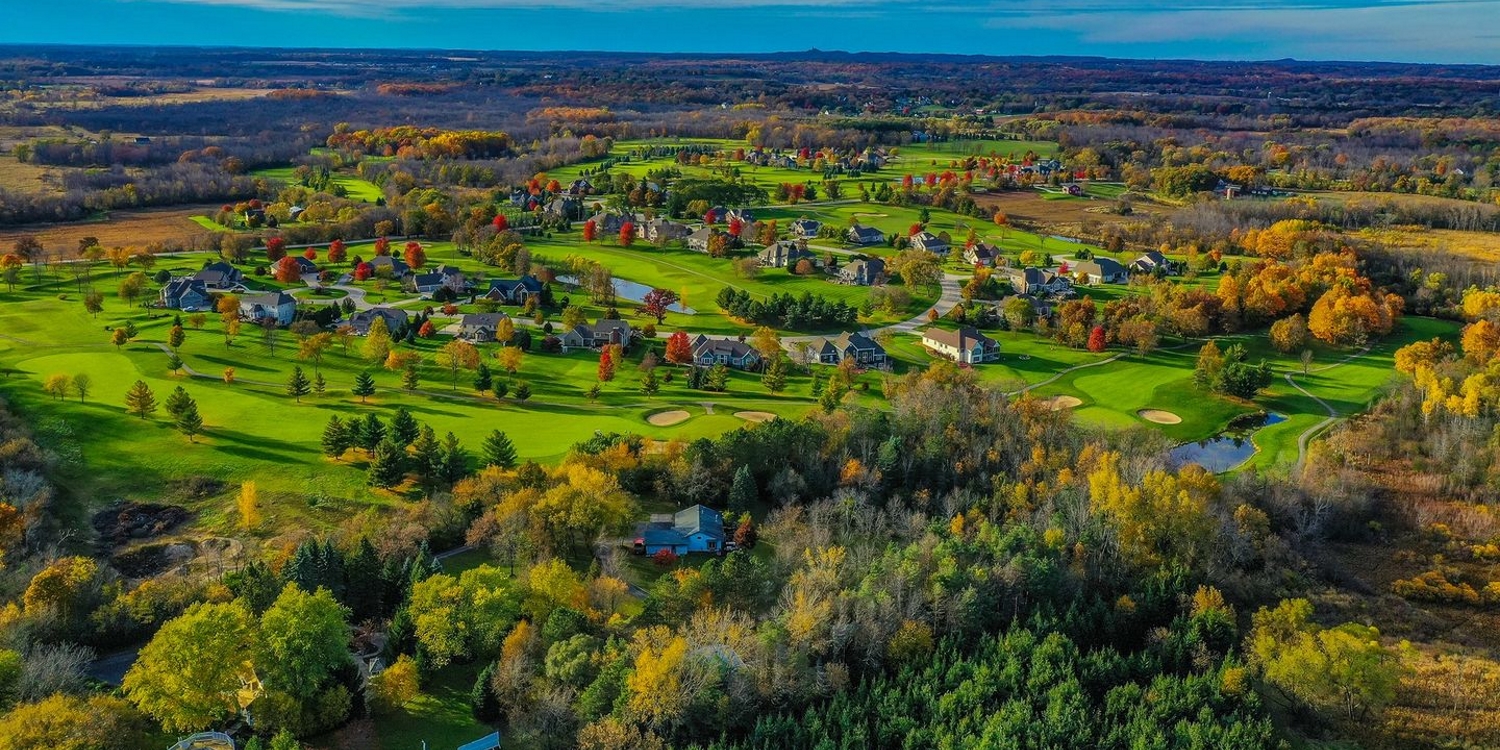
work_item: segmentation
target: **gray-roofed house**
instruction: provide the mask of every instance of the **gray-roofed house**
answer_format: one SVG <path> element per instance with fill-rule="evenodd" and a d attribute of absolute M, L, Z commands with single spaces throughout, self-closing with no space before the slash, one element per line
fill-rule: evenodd
<path fill-rule="evenodd" d="M 839 278 L 842 283 L 852 285 L 869 286 L 874 284 L 884 273 L 884 261 L 875 257 L 869 259 L 857 259 L 843 265 L 839 270 Z"/>
<path fill-rule="evenodd" d="M 847 332 L 835 337 L 818 337 L 807 342 L 807 356 L 812 360 L 806 364 L 838 364 L 846 360 L 851 360 L 863 367 L 883 368 L 888 364 L 887 354 L 882 345 L 862 332 Z M 787 343 L 786 348 L 795 353 L 801 349 L 801 345 L 794 343 Z"/>
<path fill-rule="evenodd" d="M 206 310 L 212 308 L 212 301 L 206 284 L 201 280 L 191 277 L 183 277 L 170 280 L 160 291 L 160 303 L 162 307 L 188 311 Z"/>
<path fill-rule="evenodd" d="M 724 551 L 726 536 L 722 514 L 706 506 L 695 505 L 672 514 L 653 514 L 648 522 L 641 527 L 634 544 L 636 551 L 650 556 L 667 549 L 677 555 L 697 552 L 718 554 Z"/>
<path fill-rule="evenodd" d="M 965 262 L 974 266 L 995 267 L 1001 254 L 998 247 L 981 242 L 976 242 L 975 244 L 965 249 L 963 257 Z"/>
<path fill-rule="evenodd" d="M 493 313 L 481 313 L 465 314 L 460 318 L 458 337 L 473 342 L 494 342 L 497 338 L 496 333 L 501 322 L 509 317 L 504 313 L 497 312 Z"/>
<path fill-rule="evenodd" d="M 319 270 L 315 261 L 309 259 L 302 255 L 293 255 L 292 257 L 298 266 L 299 273 L 306 275 L 307 274 L 315 273 Z"/>
<path fill-rule="evenodd" d="M 1014 291 L 1020 294 L 1039 294 L 1063 291 L 1071 287 L 1071 283 L 1065 277 L 1050 271 L 1033 267 L 1021 268 L 1007 267 L 1000 269 L 1000 273 L 1009 281 Z"/>
<path fill-rule="evenodd" d="M 243 272 L 226 262 L 209 263 L 192 278 L 203 282 L 206 288 L 210 290 L 221 290 L 232 289 L 241 285 L 244 277 Z"/>
<path fill-rule="evenodd" d="M 1155 273 L 1159 268 L 1170 274 L 1175 270 L 1175 265 L 1158 251 L 1153 250 L 1145 253 L 1130 264 L 1130 270 L 1140 273 Z"/>
<path fill-rule="evenodd" d="M 636 232 L 638 237 L 652 243 L 673 241 L 682 239 L 690 235 L 692 230 L 684 224 L 661 218 L 657 218 L 637 225 Z"/>
<path fill-rule="evenodd" d="M 594 215 L 589 220 L 593 222 L 597 234 L 601 236 L 610 236 L 617 235 L 626 222 L 635 223 L 635 217 L 630 214 L 606 211 Z"/>
<path fill-rule="evenodd" d="M 793 222 L 791 226 L 791 232 L 793 236 L 802 239 L 813 239 L 817 236 L 822 226 L 821 222 L 812 219 L 802 218 Z"/>
<path fill-rule="evenodd" d="M 296 299 L 284 292 L 277 291 L 263 294 L 245 295 L 239 299 L 241 317 L 258 323 L 268 319 L 274 319 L 278 325 L 288 325 L 294 320 L 296 309 Z"/>
<path fill-rule="evenodd" d="M 447 265 L 441 265 L 426 273 L 420 273 L 407 277 L 404 284 L 407 288 L 420 294 L 432 294 L 445 287 L 456 294 L 462 293 L 466 288 L 466 279 L 462 271 L 455 267 Z"/>
<path fill-rule="evenodd" d="M 402 279 L 413 272 L 404 261 L 393 256 L 376 256 L 366 261 L 371 267 L 372 276 L 387 276 L 393 279 Z"/>
<path fill-rule="evenodd" d="M 594 324 L 581 324 L 559 334 L 558 337 L 565 352 L 575 349 L 599 349 L 607 345 L 616 344 L 626 348 L 632 343 L 635 333 L 628 322 L 621 320 L 600 319 Z"/>
<path fill-rule="evenodd" d="M 541 282 L 531 275 L 526 275 L 516 279 L 490 279 L 489 288 L 484 297 L 501 302 L 518 305 L 524 305 L 529 298 L 541 295 L 543 288 Z"/>
<path fill-rule="evenodd" d="M 1075 274 L 1083 274 L 1091 284 L 1110 283 L 1120 283 L 1128 280 L 1128 271 L 1121 263 L 1109 258 L 1097 257 L 1091 260 L 1078 261 L 1070 270 Z"/>
<path fill-rule="evenodd" d="M 760 353 L 752 346 L 735 338 L 713 338 L 700 334 L 692 342 L 693 359 L 695 364 L 702 366 L 721 364 L 741 370 L 751 370 L 759 367 L 762 360 Z"/>
<path fill-rule="evenodd" d="M 931 327 L 922 333 L 922 344 L 934 353 L 960 363 L 969 364 L 978 364 L 998 359 L 1000 348 L 998 343 L 972 327 L 964 326 L 955 331 Z"/>
<path fill-rule="evenodd" d="M 922 231 L 909 238 L 910 245 L 916 249 L 940 255 L 947 255 L 950 250 L 950 244 L 938 236 L 926 231 Z"/>
<path fill-rule="evenodd" d="M 856 224 L 849 229 L 847 236 L 850 243 L 861 246 L 869 246 L 885 243 L 885 236 L 878 228 Z"/>
<path fill-rule="evenodd" d="M 688 249 L 699 252 L 708 253 L 711 244 L 712 238 L 721 233 L 712 226 L 705 226 L 689 234 L 686 238 L 686 244 Z"/>
<path fill-rule="evenodd" d="M 356 312 L 349 318 L 348 323 L 357 335 L 363 336 L 368 334 L 370 327 L 376 318 L 383 319 L 389 332 L 393 335 L 408 323 L 409 313 L 403 309 L 384 307 L 374 307 L 369 309 Z"/>
<path fill-rule="evenodd" d="M 794 268 L 801 259 L 815 260 L 815 255 L 807 249 L 805 243 L 788 240 L 780 240 L 762 250 L 759 254 L 758 258 L 762 266 L 776 268 Z"/>

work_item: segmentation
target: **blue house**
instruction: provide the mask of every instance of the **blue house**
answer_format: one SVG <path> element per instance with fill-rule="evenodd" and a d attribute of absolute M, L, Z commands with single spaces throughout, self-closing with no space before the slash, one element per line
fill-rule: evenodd
<path fill-rule="evenodd" d="M 726 539 L 723 517 L 719 512 L 701 505 L 696 505 L 672 514 L 653 514 L 649 522 L 644 525 L 634 543 L 637 552 L 649 555 L 668 549 L 679 555 L 692 552 L 703 552 L 717 554 L 723 551 Z"/>

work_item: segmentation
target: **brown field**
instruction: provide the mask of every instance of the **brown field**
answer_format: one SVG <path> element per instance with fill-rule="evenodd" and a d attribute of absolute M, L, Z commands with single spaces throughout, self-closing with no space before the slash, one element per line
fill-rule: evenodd
<path fill-rule="evenodd" d="M 0 188 L 18 193 L 53 192 L 58 190 L 54 176 L 54 170 L 44 167 L 18 162 L 6 152 L 0 155 Z"/>
<path fill-rule="evenodd" d="M 1418 227 L 1395 227 L 1382 229 L 1366 229 L 1355 233 L 1358 237 L 1379 242 L 1394 248 L 1421 251 L 1427 251 L 1458 256 L 1480 263 L 1491 263 L 1500 262 L 1500 234 L 1484 232 L 1433 229 Z"/>
<path fill-rule="evenodd" d="M 51 224 L 36 224 L 0 228 L 0 247 L 8 247 L 19 237 L 30 235 L 39 238 L 45 248 L 75 249 L 79 239 L 86 236 L 98 237 L 101 245 L 106 247 L 147 244 L 151 242 L 192 237 L 207 231 L 189 218 L 218 210 L 218 203 L 112 212 L 107 220 Z"/>

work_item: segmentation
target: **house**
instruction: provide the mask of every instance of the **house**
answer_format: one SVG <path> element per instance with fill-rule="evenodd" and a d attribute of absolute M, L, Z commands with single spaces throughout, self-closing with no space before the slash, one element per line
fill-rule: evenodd
<path fill-rule="evenodd" d="M 707 253 L 715 236 L 723 234 L 716 229 L 710 226 L 706 226 L 687 235 L 686 242 L 688 249 L 700 252 Z"/>
<path fill-rule="evenodd" d="M 387 277 L 398 280 L 403 279 L 412 272 L 409 266 L 403 261 L 392 256 L 376 256 L 367 261 L 371 268 L 371 274 L 375 277 Z"/>
<path fill-rule="evenodd" d="M 1168 274 L 1175 272 L 1175 265 L 1161 253 L 1153 250 L 1146 253 L 1133 261 L 1129 267 L 1132 272 L 1141 273 L 1156 273 L 1159 269 Z"/>
<path fill-rule="evenodd" d="M 555 198 L 544 205 L 543 211 L 551 218 L 571 222 L 580 218 L 583 213 L 583 204 L 582 200 L 571 195 L 566 195 Z"/>
<path fill-rule="evenodd" d="M 241 271 L 228 263 L 220 261 L 207 265 L 192 278 L 202 282 L 208 290 L 229 290 L 241 286 L 244 277 Z"/>
<path fill-rule="evenodd" d="M 318 269 L 316 262 L 301 255 L 291 256 L 298 266 L 298 270 L 300 274 L 304 275 L 317 273 Z"/>
<path fill-rule="evenodd" d="M 559 335 L 563 350 L 567 351 L 580 348 L 599 349 L 607 345 L 615 344 L 628 348 L 636 334 L 628 322 L 620 320 L 601 319 L 593 324 L 581 324 Z"/>
<path fill-rule="evenodd" d="M 575 196 L 587 195 L 593 192 L 594 188 L 590 181 L 586 179 L 580 178 L 572 182 L 568 188 L 568 193 Z"/>
<path fill-rule="evenodd" d="M 489 289 L 484 296 L 495 301 L 517 305 L 524 305 L 533 296 L 538 297 L 542 294 L 543 288 L 541 282 L 531 275 L 526 275 L 516 279 L 490 279 L 489 284 Z"/>
<path fill-rule="evenodd" d="M 459 325 L 458 338 L 474 342 L 493 342 L 497 340 L 497 332 L 501 321 L 509 319 L 505 313 L 479 313 L 462 315 Z"/>
<path fill-rule="evenodd" d="M 653 514 L 648 523 L 642 525 L 634 544 L 636 553 L 650 555 L 666 550 L 679 555 L 696 552 L 719 554 L 724 551 L 726 539 L 723 517 L 719 512 L 701 505 L 696 505 L 672 514 Z"/>
<path fill-rule="evenodd" d="M 622 227 L 627 223 L 635 223 L 634 215 L 607 211 L 596 214 L 588 220 L 594 222 L 595 232 L 601 236 L 617 235 Z"/>
<path fill-rule="evenodd" d="M 974 266 L 994 267 L 997 263 L 1000 256 L 1000 251 L 998 247 L 981 242 L 976 243 L 965 249 L 963 257 L 965 262 Z"/>
<path fill-rule="evenodd" d="M 637 236 L 649 242 L 656 243 L 683 239 L 692 232 L 686 225 L 661 218 L 657 218 L 649 221 L 640 223 L 636 227 Z"/>
<path fill-rule="evenodd" d="M 884 261 L 876 258 L 854 260 L 846 264 L 839 269 L 839 278 L 841 283 L 852 285 L 869 286 L 874 284 L 884 273 Z"/>
<path fill-rule="evenodd" d="M 996 360 L 999 356 L 999 344 L 972 327 L 964 326 L 955 331 L 929 327 L 922 335 L 922 344 L 934 353 L 960 363 L 975 364 Z"/>
<path fill-rule="evenodd" d="M 1122 264 L 1110 258 L 1098 257 L 1091 260 L 1079 261 L 1071 269 L 1074 274 L 1083 274 L 1091 284 L 1110 283 L 1121 283 L 1128 280 L 1128 272 Z"/>
<path fill-rule="evenodd" d="M 245 295 L 240 298 L 240 313 L 242 317 L 257 323 L 271 318 L 279 325 L 288 325 L 294 320 L 296 309 L 296 299 L 284 292 L 277 291 L 263 294 Z"/>
<path fill-rule="evenodd" d="M 1014 291 L 1020 294 L 1042 294 L 1059 292 L 1071 288 L 1071 284 L 1066 277 L 1047 270 L 1032 267 L 1022 268 L 1007 267 L 999 270 L 1004 278 L 1009 281 Z"/>
<path fill-rule="evenodd" d="M 909 237 L 910 246 L 916 249 L 940 255 L 947 255 L 950 250 L 950 244 L 941 238 L 925 230 Z"/>
<path fill-rule="evenodd" d="M 816 238 L 822 226 L 821 222 L 812 219 L 802 218 L 792 223 L 791 228 L 791 232 L 793 236 L 804 240 Z"/>
<path fill-rule="evenodd" d="M 815 255 L 806 248 L 805 242 L 782 240 L 767 247 L 759 253 L 758 258 L 762 266 L 774 268 L 794 268 L 802 259 L 815 260 Z"/>
<path fill-rule="evenodd" d="M 885 237 L 883 233 L 875 228 L 856 224 L 848 230 L 848 239 L 850 243 L 861 246 L 867 246 L 881 244 L 885 242 Z"/>
<path fill-rule="evenodd" d="M 445 288 L 456 294 L 464 292 L 467 287 L 466 279 L 462 271 L 455 267 L 447 265 L 440 265 L 431 272 L 415 274 L 406 278 L 403 285 L 408 289 L 424 295 L 431 294 Z"/>
<path fill-rule="evenodd" d="M 887 363 L 887 355 L 883 347 L 866 333 L 843 333 L 836 337 L 818 337 L 808 342 L 807 353 L 811 363 L 830 364 L 838 364 L 850 359 L 862 367 L 884 368 Z M 801 347 L 797 344 L 787 344 L 787 348 L 796 351 Z"/>
<path fill-rule="evenodd" d="M 709 366 L 720 364 L 742 370 L 750 370 L 758 368 L 763 358 L 756 349 L 745 342 L 735 338 L 711 338 L 700 334 L 692 341 L 693 360 L 696 365 Z"/>
<path fill-rule="evenodd" d="M 374 307 L 369 309 L 356 312 L 349 318 L 348 323 L 357 335 L 363 336 L 368 335 L 370 328 L 376 318 L 383 319 L 388 330 L 393 336 L 407 325 L 409 317 L 408 311 L 395 308 L 383 307 Z"/>
<path fill-rule="evenodd" d="M 160 291 L 160 305 L 165 308 L 189 311 L 208 310 L 214 306 L 206 285 L 203 281 L 193 277 L 171 279 Z"/>

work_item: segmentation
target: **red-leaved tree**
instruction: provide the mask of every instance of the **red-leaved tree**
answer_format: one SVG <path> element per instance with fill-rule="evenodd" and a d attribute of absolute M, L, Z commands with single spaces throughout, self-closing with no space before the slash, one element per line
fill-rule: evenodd
<path fill-rule="evenodd" d="M 347 252 L 345 244 L 340 238 L 330 243 L 327 253 L 327 258 L 330 263 L 342 263 L 346 258 Z"/>
<path fill-rule="evenodd" d="M 374 246 L 374 251 L 376 256 L 388 256 L 391 254 L 390 247 L 390 240 L 383 236 L 376 239 Z"/>
<path fill-rule="evenodd" d="M 656 319 L 658 325 L 662 323 L 670 307 L 678 301 L 678 294 L 666 289 L 654 288 L 643 297 L 643 304 L 642 311 Z"/>
<path fill-rule="evenodd" d="M 689 364 L 692 360 L 692 350 L 689 335 L 684 331 L 677 331 L 669 336 L 666 343 L 666 359 L 670 362 L 676 364 Z"/>
<path fill-rule="evenodd" d="M 614 378 L 615 370 L 615 363 L 610 351 L 607 347 L 601 354 L 598 365 L 597 374 L 597 379 L 601 382 L 606 382 L 610 381 Z"/>
<path fill-rule="evenodd" d="M 497 232 L 506 230 L 508 227 L 508 218 L 503 214 L 497 214 L 492 221 L 492 225 Z"/>
<path fill-rule="evenodd" d="M 1091 332 L 1087 344 L 1087 349 L 1091 352 L 1103 352 L 1106 348 L 1106 337 L 1104 328 L 1101 326 L 1095 326 Z"/>
<path fill-rule="evenodd" d="M 426 263 L 426 256 L 425 251 L 421 244 L 412 240 L 405 245 L 403 257 L 406 263 L 413 269 L 421 269 Z"/>
<path fill-rule="evenodd" d="M 619 233 L 619 241 L 622 246 L 627 247 L 631 246 L 635 238 L 635 228 L 633 222 L 627 221 L 622 224 Z"/>
<path fill-rule="evenodd" d="M 280 237 L 272 237 L 267 240 L 265 247 L 266 256 L 269 262 L 275 263 L 286 256 L 286 243 L 284 239 Z"/>
<path fill-rule="evenodd" d="M 591 219 L 585 222 L 582 228 L 583 238 L 585 242 L 593 242 L 595 239 L 597 230 L 595 222 Z"/>

